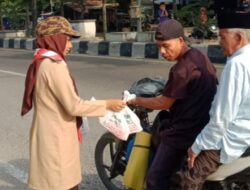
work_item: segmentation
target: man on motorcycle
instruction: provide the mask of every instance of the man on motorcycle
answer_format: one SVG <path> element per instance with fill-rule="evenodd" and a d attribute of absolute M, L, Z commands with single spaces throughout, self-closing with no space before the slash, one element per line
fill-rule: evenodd
<path fill-rule="evenodd" d="M 220 164 L 227 164 L 239 158 L 250 146 L 250 117 L 249 113 L 250 109 L 250 66 L 249 62 L 250 48 L 250 22 L 248 22 L 250 18 L 250 14 L 242 12 L 232 11 L 230 12 L 225 12 L 218 15 L 218 20 L 220 40 L 220 44 L 223 52 L 228 57 L 226 65 L 221 75 L 219 87 L 210 111 L 210 121 L 198 136 L 192 146 L 188 151 L 188 165 L 189 169 L 180 172 L 182 190 L 193 190 L 200 189 L 200 187 L 208 175 L 216 171 Z"/>
<path fill-rule="evenodd" d="M 169 109 L 170 116 L 167 128 L 161 132 L 161 141 L 154 159 L 148 173 L 146 185 L 147 190 L 164 190 L 169 189 L 170 179 L 172 175 L 180 165 L 186 154 L 187 149 L 193 142 L 197 135 L 207 123 L 209 120 L 209 110 L 216 91 L 217 80 L 216 75 L 215 68 L 209 60 L 207 56 L 195 48 L 190 48 L 186 42 L 182 25 L 177 20 L 170 19 L 159 25 L 156 31 L 155 38 L 161 54 L 167 61 L 177 61 L 175 65 L 171 68 L 168 81 L 161 96 L 153 98 L 147 98 L 137 97 L 127 103 L 132 104 L 155 110 L 162 110 Z"/>
<path fill-rule="evenodd" d="M 199 11 L 199 15 L 197 19 L 195 20 L 194 25 L 196 27 L 194 27 L 192 32 L 190 36 L 191 37 L 198 39 L 208 39 L 217 38 L 215 31 L 213 31 L 211 27 L 214 26 L 215 28 L 215 20 L 208 17 L 210 16 L 207 15 L 207 11 L 205 7 L 201 7 Z"/>

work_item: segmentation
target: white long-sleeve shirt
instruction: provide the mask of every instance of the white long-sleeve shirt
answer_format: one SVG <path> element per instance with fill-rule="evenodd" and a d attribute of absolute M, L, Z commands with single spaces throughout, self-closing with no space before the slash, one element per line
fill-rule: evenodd
<path fill-rule="evenodd" d="M 192 146 L 193 153 L 199 154 L 201 150 L 221 150 L 220 157 L 220 163 L 228 163 L 240 157 L 250 145 L 250 44 L 249 44 L 235 52 L 232 56 L 228 58 L 227 63 L 221 75 L 220 82 L 210 112 L 210 121 L 197 137 Z"/>

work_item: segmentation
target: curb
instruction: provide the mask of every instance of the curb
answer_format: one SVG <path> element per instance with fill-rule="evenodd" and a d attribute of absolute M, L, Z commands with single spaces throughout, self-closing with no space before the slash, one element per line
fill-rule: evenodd
<path fill-rule="evenodd" d="M 72 50 L 73 53 L 85 54 L 98 56 L 99 55 L 104 56 L 121 57 L 119 56 L 130 58 L 128 57 L 142 59 L 148 58 L 146 59 L 163 59 L 158 50 L 156 43 L 150 42 L 123 42 L 93 41 L 86 41 L 79 39 L 73 39 L 72 42 L 73 47 Z M 0 48 L 10 48 L 31 50 L 35 50 L 35 40 L 32 38 L 0 38 Z M 206 54 L 207 54 L 210 59 L 212 63 L 220 63 L 224 64 L 226 61 L 226 57 L 222 54 L 221 49 L 219 45 L 199 44 L 192 44 L 191 46 L 199 49 Z"/>

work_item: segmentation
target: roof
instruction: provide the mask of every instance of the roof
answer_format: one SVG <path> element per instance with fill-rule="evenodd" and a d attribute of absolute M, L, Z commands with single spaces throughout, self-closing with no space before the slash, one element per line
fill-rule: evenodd
<path fill-rule="evenodd" d="M 101 0 L 85 0 L 87 1 L 83 3 L 83 6 L 80 6 L 80 4 L 76 2 L 67 2 L 63 4 L 69 7 L 78 12 L 82 12 L 83 7 L 85 9 L 101 9 L 103 5 L 103 1 Z M 117 3 L 113 3 L 115 4 L 109 4 L 106 6 L 111 7 L 116 7 L 120 4 Z"/>
<path fill-rule="evenodd" d="M 82 9 L 101 9 L 103 5 L 103 0 L 87 0 L 84 2 L 82 8 L 79 3 L 70 1 L 65 0 L 67 1 L 63 4 L 70 7 L 74 10 L 78 12 L 82 12 Z M 160 2 L 165 2 L 166 4 L 171 3 L 174 1 L 172 0 L 141 0 L 141 4 L 144 5 L 153 5 L 153 3 L 158 4 L 162 3 Z M 120 5 L 118 3 L 114 3 L 112 4 L 107 4 L 108 7 L 116 7 Z M 177 2 L 178 4 L 180 0 L 177 0 Z M 126 0 L 128 1 L 130 0 Z"/>
<path fill-rule="evenodd" d="M 154 0 L 154 2 L 156 4 L 160 4 L 162 2 L 167 3 L 165 4 L 171 3 L 174 1 L 172 0 Z M 177 0 L 177 3 L 179 3 L 179 0 Z M 149 1 L 153 1 L 153 0 L 149 0 Z"/>

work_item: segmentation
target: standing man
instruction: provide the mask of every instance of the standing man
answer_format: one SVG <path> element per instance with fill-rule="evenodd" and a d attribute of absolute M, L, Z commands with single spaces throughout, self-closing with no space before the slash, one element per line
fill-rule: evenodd
<path fill-rule="evenodd" d="M 228 57 L 226 65 L 221 76 L 219 87 L 210 111 L 210 121 L 198 136 L 192 146 L 188 151 L 188 162 L 189 170 L 183 171 L 180 174 L 182 181 L 181 185 L 183 190 L 195 190 L 199 188 L 209 174 L 215 171 L 221 163 L 226 164 L 238 159 L 246 150 L 250 145 L 250 117 L 249 113 L 250 109 L 250 28 L 250 14 L 248 13 L 233 11 L 235 12 L 225 12 L 219 15 L 218 16 L 220 43 L 223 53 Z"/>
<path fill-rule="evenodd" d="M 182 26 L 177 20 L 170 19 L 159 25 L 156 31 L 155 38 L 161 54 L 167 61 L 177 61 L 175 65 L 171 68 L 168 81 L 161 96 L 153 98 L 146 98 L 138 97 L 128 102 L 128 103 L 156 110 L 161 110 L 170 109 L 169 128 L 164 130 L 161 134 L 161 141 L 154 159 L 148 173 L 146 185 L 147 185 L 147 190 L 165 190 L 169 189 L 170 179 L 172 175 L 180 165 L 186 154 L 187 149 L 193 142 L 196 137 L 209 120 L 209 110 L 216 91 L 217 80 L 214 66 L 212 65 L 207 56 L 198 50 L 188 46 L 185 40 L 184 31 Z"/>

